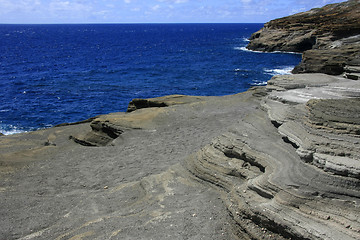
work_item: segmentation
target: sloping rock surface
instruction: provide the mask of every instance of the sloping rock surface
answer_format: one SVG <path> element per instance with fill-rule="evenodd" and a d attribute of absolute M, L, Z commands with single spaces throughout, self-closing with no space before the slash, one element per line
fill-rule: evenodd
<path fill-rule="evenodd" d="M 176 105 L 194 103 L 205 101 L 207 97 L 190 96 L 180 95 L 169 95 L 169 96 L 147 99 L 134 99 L 130 102 L 126 113 L 121 112 L 100 116 L 91 120 L 91 129 L 88 133 L 76 136 L 70 136 L 71 139 L 80 144 L 86 146 L 105 146 L 112 143 L 112 141 L 120 136 L 125 130 L 132 129 L 153 129 L 157 123 L 154 123 L 159 115 L 161 115 L 165 110 L 160 108 Z M 146 108 L 151 108 L 150 110 Z"/>
<path fill-rule="evenodd" d="M 360 82 L 321 74 L 275 76 L 266 87 L 258 87 L 241 94 L 221 97 L 199 97 L 173 96 L 146 100 L 164 102 L 168 107 L 144 107 L 128 113 L 116 113 L 100 116 L 87 122 L 16 135 L 0 137 L 0 239 L 344 239 L 360 239 L 360 137 L 359 132 Z M 74 137 L 92 144 L 78 144 Z"/>
<path fill-rule="evenodd" d="M 338 75 L 345 71 L 345 66 L 360 66 L 360 0 L 349 0 L 349 1 L 341 3 L 327 5 L 322 8 L 314 9 L 309 11 L 278 19 L 273 20 L 265 24 L 263 28 L 251 36 L 249 45 L 246 47 L 251 50 L 264 51 L 270 52 L 274 51 L 297 52 L 304 52 L 302 61 L 293 71 L 293 73 L 324 73 Z"/>

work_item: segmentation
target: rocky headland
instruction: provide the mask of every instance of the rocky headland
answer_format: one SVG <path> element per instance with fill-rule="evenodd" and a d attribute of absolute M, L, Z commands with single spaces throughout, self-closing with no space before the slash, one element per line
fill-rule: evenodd
<path fill-rule="evenodd" d="M 127 111 L 98 116 L 83 122 L 61 125 L 51 128 L 32 132 L 0 137 L 0 239 L 247 239 L 360 239 L 360 82 L 342 75 L 330 75 L 322 73 L 306 73 L 273 77 L 266 86 L 253 88 L 244 93 L 219 97 L 206 97 L 175 95 L 149 99 L 135 99 L 130 103 Z M 347 64 L 347 69 L 358 69 L 356 64 Z M 358 4 L 358 1 L 350 1 L 345 4 Z M 275 48 L 271 50 L 292 50 Z"/>
<path fill-rule="evenodd" d="M 250 43 L 247 48 L 252 50 L 265 51 L 269 52 L 274 51 L 297 52 L 303 53 L 303 57 L 302 61 L 293 71 L 293 73 L 323 73 L 337 75 L 347 72 L 350 78 L 360 79 L 360 0 L 350 0 L 345 2 L 341 3 L 327 5 L 321 8 L 313 9 L 309 11 L 278 19 L 273 20 L 265 24 L 263 28 L 251 36 Z"/>

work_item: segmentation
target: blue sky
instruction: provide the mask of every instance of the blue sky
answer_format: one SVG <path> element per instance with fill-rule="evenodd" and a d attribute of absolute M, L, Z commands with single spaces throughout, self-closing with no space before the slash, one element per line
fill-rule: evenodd
<path fill-rule="evenodd" d="M 0 0 L 0 23 L 204 23 L 229 23 L 233 22 L 238 23 L 249 23 L 254 22 L 263 23 L 275 18 L 282 17 L 328 4 L 342 2 L 341 0 Z"/>

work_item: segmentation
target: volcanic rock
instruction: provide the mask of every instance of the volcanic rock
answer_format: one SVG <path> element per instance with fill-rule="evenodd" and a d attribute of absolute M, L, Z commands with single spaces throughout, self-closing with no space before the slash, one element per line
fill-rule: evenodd
<path fill-rule="evenodd" d="M 0 236 L 5 239 L 123 239 L 131 238 L 160 239 L 360 239 L 360 147 L 359 143 L 360 135 L 360 82 L 336 76 L 321 74 L 298 74 L 300 75 L 275 76 L 266 87 L 257 87 L 241 94 L 219 97 L 172 96 L 146 100 L 164 102 L 168 107 L 153 107 L 141 108 L 129 113 L 115 113 L 99 116 L 91 121 L 14 135 L 0 137 L 0 215 Z M 84 142 L 69 140 L 70 135 Z"/>
<path fill-rule="evenodd" d="M 190 96 L 180 95 L 169 95 L 169 96 L 147 99 L 134 99 L 130 102 L 126 113 L 118 112 L 120 113 L 113 113 L 106 115 L 96 117 L 91 119 L 90 123 L 91 129 L 88 133 L 77 136 L 70 136 L 75 142 L 85 146 L 106 146 L 121 135 L 125 130 L 134 129 L 153 129 L 154 122 L 159 115 L 164 111 L 162 107 L 172 106 L 182 104 L 199 102 L 204 101 L 207 97 Z"/>
<path fill-rule="evenodd" d="M 232 239 L 334 239 L 351 240 L 360 239 L 360 83 L 353 80 L 359 72 L 357 48 L 358 1 L 349 1 L 271 22 L 262 30 L 255 34 L 251 44 L 265 50 L 306 51 L 299 71 L 320 71 L 335 74 L 345 71 L 344 77 L 318 73 L 275 76 L 263 87 L 256 87 L 240 94 L 218 97 L 204 97 L 177 95 L 148 99 L 135 99 L 129 104 L 128 113 L 111 113 L 73 124 L 65 124 L 37 131 L 0 137 L 0 239 Z M 259 41 L 267 36 L 274 39 L 273 43 L 264 44 Z M 306 19 L 300 24 L 296 23 L 300 19 Z"/>
<path fill-rule="evenodd" d="M 349 0 L 349 1 L 341 3 L 327 5 L 322 8 L 313 9 L 309 11 L 278 19 L 273 20 L 265 24 L 263 28 L 251 36 L 247 49 L 253 50 L 270 52 L 274 51 L 297 52 L 304 53 L 302 62 L 293 70 L 293 73 L 323 73 L 337 75 L 343 73 L 345 65 L 360 66 L 360 0 Z"/>

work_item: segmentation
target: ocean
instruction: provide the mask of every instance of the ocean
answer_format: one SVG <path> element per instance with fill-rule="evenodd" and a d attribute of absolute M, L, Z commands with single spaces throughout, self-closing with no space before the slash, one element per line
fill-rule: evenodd
<path fill-rule="evenodd" d="M 260 29 L 264 24 L 80 24 L 71 24 L 67 25 L 0 25 L 0 133 L 9 134 L 46 128 L 62 123 L 80 121 L 98 115 L 113 112 L 126 111 L 128 103 L 134 98 L 148 98 L 174 94 L 210 96 L 219 96 L 243 92 L 253 86 L 265 84 L 275 74 L 290 74 L 291 69 L 301 61 L 301 55 L 290 53 L 262 53 L 249 51 L 245 48 L 252 33 Z"/>

